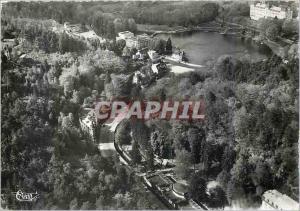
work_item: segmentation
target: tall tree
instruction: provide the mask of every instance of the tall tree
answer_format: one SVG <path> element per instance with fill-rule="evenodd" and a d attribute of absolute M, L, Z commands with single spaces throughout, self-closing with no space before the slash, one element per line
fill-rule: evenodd
<path fill-rule="evenodd" d="M 207 188 L 207 184 L 205 179 L 201 177 L 201 175 L 200 173 L 196 173 L 192 175 L 190 180 L 189 183 L 189 192 L 191 197 L 195 200 L 199 202 L 202 202 L 207 200 L 207 194 L 206 192 Z"/>
<path fill-rule="evenodd" d="M 170 37 L 169 37 L 166 43 L 166 52 L 167 54 L 171 54 L 172 52 L 172 42 Z"/>
<path fill-rule="evenodd" d="M 187 179 L 190 174 L 191 170 L 190 168 L 191 166 L 191 158 L 190 153 L 185 150 L 179 150 L 177 151 L 176 152 L 176 166 L 174 170 L 175 170 L 176 175 L 184 179 Z"/>
<path fill-rule="evenodd" d="M 166 41 L 162 39 L 158 39 L 155 41 L 155 45 L 154 50 L 158 52 L 160 54 L 164 54 L 165 52 Z"/>
<path fill-rule="evenodd" d="M 131 157 L 134 164 L 138 164 L 140 163 L 142 159 L 141 155 L 139 151 L 139 147 L 137 141 L 133 141 L 132 146 Z"/>
<path fill-rule="evenodd" d="M 154 170 L 154 154 L 151 148 L 150 149 L 146 151 L 147 161 L 147 168 L 150 170 Z"/>
<path fill-rule="evenodd" d="M 227 205 L 227 200 L 226 195 L 224 191 L 220 186 L 217 186 L 209 190 L 210 196 L 209 203 L 211 207 L 222 208 L 224 208 L 225 205 Z"/>

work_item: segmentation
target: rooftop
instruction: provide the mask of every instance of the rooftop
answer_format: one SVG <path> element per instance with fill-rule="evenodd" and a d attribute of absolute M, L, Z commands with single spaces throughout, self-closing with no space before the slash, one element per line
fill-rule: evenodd
<path fill-rule="evenodd" d="M 81 118 L 81 121 L 89 127 L 92 127 L 93 123 L 95 120 L 95 114 L 93 109 L 87 108 L 89 109 L 84 109 L 83 114 Z"/>
<path fill-rule="evenodd" d="M 122 31 L 124 32 L 119 32 L 119 34 L 134 34 L 132 32 L 128 31 Z"/>
<path fill-rule="evenodd" d="M 265 8 L 268 6 L 266 4 L 258 3 L 253 5 L 256 7 Z"/>
<path fill-rule="evenodd" d="M 119 37 L 128 37 L 126 38 L 130 37 L 134 37 L 134 34 L 132 32 L 128 31 L 122 31 L 124 32 L 120 32 L 118 33 Z"/>
<path fill-rule="evenodd" d="M 288 196 L 279 192 L 276 190 L 267 190 L 263 195 L 264 200 L 272 204 L 277 208 L 276 206 L 278 206 L 278 209 L 289 210 L 299 210 L 299 203 L 294 200 Z"/>
<path fill-rule="evenodd" d="M 285 10 L 289 8 L 285 5 L 273 6 L 275 5 L 270 5 L 262 3 L 256 3 L 258 4 L 254 4 L 254 6 L 262 9 L 268 9 L 279 12 L 282 10 Z"/>
<path fill-rule="evenodd" d="M 144 34 L 137 35 L 138 40 L 140 38 L 145 38 L 149 39 L 151 37 L 149 35 L 144 33 Z"/>

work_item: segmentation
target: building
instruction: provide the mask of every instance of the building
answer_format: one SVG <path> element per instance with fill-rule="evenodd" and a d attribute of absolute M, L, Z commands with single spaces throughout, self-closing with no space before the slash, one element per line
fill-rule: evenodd
<path fill-rule="evenodd" d="M 141 34 L 143 35 L 137 35 L 137 47 L 138 49 L 149 48 L 151 43 L 151 39 L 152 41 L 151 37 L 146 34 Z"/>
<path fill-rule="evenodd" d="M 148 47 L 152 44 L 151 43 L 152 38 L 146 34 L 137 35 L 136 38 L 133 33 L 129 31 L 125 31 L 123 32 L 119 32 L 117 38 L 116 36 L 116 41 L 123 40 L 127 41 L 126 42 L 126 46 L 130 48 L 135 48 L 139 49 L 150 48 Z"/>
<path fill-rule="evenodd" d="M 67 32 L 71 32 L 75 33 L 73 32 L 77 33 L 81 32 L 81 26 L 78 24 L 70 24 L 69 22 L 65 22 L 64 24 L 64 28 Z"/>
<path fill-rule="evenodd" d="M 99 40 L 101 44 L 102 43 L 105 43 L 106 41 L 105 39 L 97 35 L 94 30 L 89 30 L 91 31 L 87 31 L 85 32 L 79 33 L 79 37 L 80 35 L 83 39 L 88 40 Z"/>
<path fill-rule="evenodd" d="M 292 19 L 292 14 L 293 14 L 291 9 L 287 7 L 283 6 L 278 6 L 280 7 L 274 6 L 269 6 L 269 4 L 261 3 L 256 3 L 258 4 L 254 4 L 250 5 L 250 18 L 254 20 L 258 20 L 261 18 L 273 18 L 277 17 L 279 19 Z"/>
<path fill-rule="evenodd" d="M 141 60 L 145 59 L 144 58 L 144 55 L 139 49 L 136 54 L 132 56 L 132 59 Z"/>
<path fill-rule="evenodd" d="M 158 74 L 158 67 L 157 69 L 158 64 L 152 64 L 151 68 L 153 73 L 154 73 Z"/>
<path fill-rule="evenodd" d="M 132 32 L 128 31 L 123 31 L 125 32 L 120 32 L 118 33 L 118 37 L 116 37 L 117 42 L 119 40 L 125 40 L 126 42 L 126 40 L 134 37 L 134 34 Z"/>
<path fill-rule="evenodd" d="M 157 59 L 158 57 L 158 53 L 157 52 L 153 50 L 150 50 L 147 52 L 150 59 L 153 60 Z"/>
<path fill-rule="evenodd" d="M 90 137 L 92 141 L 96 141 L 96 126 L 97 126 L 95 113 L 93 109 L 89 108 L 86 108 L 82 117 L 80 118 L 79 119 L 81 129 L 85 132 L 85 134 L 89 136 Z"/>
<path fill-rule="evenodd" d="M 299 203 L 288 196 L 279 192 L 276 190 L 269 190 L 265 192 L 262 197 L 262 204 L 261 209 L 264 210 L 288 210 L 290 211 L 295 210 L 299 210 Z"/>
<path fill-rule="evenodd" d="M 133 37 L 125 40 L 126 42 L 126 46 L 131 49 L 133 48 L 137 48 L 138 42 L 137 43 L 137 38 L 135 37 Z"/>
<path fill-rule="evenodd" d="M 137 39 L 132 32 L 128 31 L 123 31 L 125 32 L 119 32 L 117 38 L 116 36 L 116 41 L 123 40 L 125 40 L 126 44 L 127 47 L 130 48 L 137 48 Z"/>

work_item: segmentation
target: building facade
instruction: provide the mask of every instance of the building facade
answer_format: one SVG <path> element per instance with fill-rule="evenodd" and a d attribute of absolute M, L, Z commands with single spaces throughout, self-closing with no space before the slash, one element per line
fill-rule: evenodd
<path fill-rule="evenodd" d="M 137 37 L 133 37 L 125 40 L 126 42 L 126 46 L 131 49 L 133 48 L 137 48 L 138 44 L 138 42 L 136 38 Z"/>
<path fill-rule="evenodd" d="M 132 32 L 128 31 L 123 31 L 125 32 L 119 32 L 117 38 L 116 36 L 116 41 L 123 40 L 125 40 L 126 44 L 127 47 L 130 48 L 137 48 L 137 39 Z"/>
<path fill-rule="evenodd" d="M 152 61 L 158 58 L 159 56 L 157 52 L 153 50 L 149 50 L 147 53 L 149 57 Z"/>
<path fill-rule="evenodd" d="M 120 32 L 118 33 L 118 37 L 116 37 L 116 39 L 117 41 L 122 39 L 125 40 L 129 39 L 134 37 L 134 34 L 132 32 L 128 31 L 123 31 L 125 32 Z"/>
<path fill-rule="evenodd" d="M 250 18 L 254 20 L 258 20 L 261 18 L 273 18 L 277 17 L 279 19 L 292 19 L 292 15 L 293 13 L 291 9 L 287 7 L 282 6 L 276 7 L 278 6 L 269 6 L 268 4 L 262 3 L 256 3 L 258 4 L 254 4 L 250 5 Z"/>
<path fill-rule="evenodd" d="M 132 32 L 128 31 L 123 31 L 125 32 L 119 32 L 117 38 L 116 36 L 116 41 L 121 40 L 125 40 L 126 44 L 127 47 L 133 49 L 131 48 L 141 49 L 148 48 L 150 47 L 152 38 L 148 35 L 147 34 L 143 34 L 135 36 L 134 35 Z"/>
<path fill-rule="evenodd" d="M 138 49 L 149 48 L 151 43 L 151 37 L 146 34 L 141 34 L 143 35 L 137 35 L 137 47 Z"/>
<path fill-rule="evenodd" d="M 261 210 L 287 210 L 291 211 L 295 210 L 299 210 L 299 203 L 288 196 L 279 192 L 276 190 L 269 190 L 265 192 L 262 197 L 262 201 Z"/>

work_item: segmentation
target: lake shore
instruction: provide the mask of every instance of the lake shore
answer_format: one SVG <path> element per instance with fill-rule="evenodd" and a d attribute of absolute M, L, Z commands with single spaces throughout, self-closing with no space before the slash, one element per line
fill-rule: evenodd
<path fill-rule="evenodd" d="M 190 63 L 182 61 L 179 61 L 170 56 L 166 56 L 165 59 L 165 60 L 175 62 L 178 64 L 179 64 L 191 67 L 198 68 L 204 67 L 203 65 L 195 64 Z"/>
<path fill-rule="evenodd" d="M 157 25 L 139 24 L 138 25 L 138 32 L 143 33 L 152 34 L 153 37 L 158 34 L 175 34 L 180 33 L 197 31 L 214 32 L 220 32 L 222 28 L 219 26 L 218 26 L 213 22 L 211 23 L 209 23 L 203 26 L 188 27 L 178 26 Z"/>
<path fill-rule="evenodd" d="M 216 32 L 222 35 L 227 36 L 234 36 L 246 39 L 250 39 L 255 42 L 259 45 L 264 45 L 270 48 L 274 54 L 283 58 L 287 55 L 286 54 L 287 50 L 290 45 L 285 45 L 283 46 L 279 43 L 272 41 L 266 39 L 259 42 L 257 42 L 257 36 L 252 36 L 247 33 L 243 34 L 241 29 L 244 27 L 246 28 L 249 26 L 243 26 L 239 24 L 231 23 L 230 22 L 226 23 L 229 27 L 226 28 L 222 27 L 220 21 L 216 20 L 218 21 L 214 21 L 207 23 L 203 24 L 200 26 L 189 27 L 177 26 L 158 25 L 138 24 L 138 31 L 141 33 L 145 33 L 149 34 L 153 37 L 160 34 L 178 34 L 192 32 Z M 253 30 L 257 31 L 258 29 L 251 28 L 250 31 Z"/>

